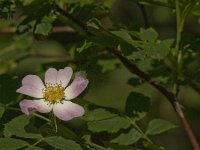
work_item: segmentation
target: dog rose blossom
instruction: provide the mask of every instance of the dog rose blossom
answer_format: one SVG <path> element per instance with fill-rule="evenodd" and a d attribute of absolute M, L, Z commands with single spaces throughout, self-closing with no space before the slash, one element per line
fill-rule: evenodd
<path fill-rule="evenodd" d="M 35 98 L 35 100 L 31 100 L 25 99 L 20 102 L 20 107 L 23 113 L 27 114 L 25 115 L 30 115 L 33 111 L 37 111 L 41 113 L 48 113 L 52 111 L 53 111 L 54 115 L 60 119 L 66 121 L 73 119 L 73 118 L 82 116 L 85 112 L 83 107 L 79 105 L 72 102 L 70 101 L 75 98 L 84 91 L 87 86 L 89 82 L 80 72 L 76 73 L 74 79 L 70 85 L 68 85 L 72 76 L 73 72 L 71 68 L 70 67 L 66 67 L 63 69 L 57 70 L 54 68 L 50 68 L 46 71 L 45 76 L 45 80 L 43 84 L 43 81 L 36 75 L 28 75 L 23 78 L 22 82 L 22 86 L 18 89 L 17 90 L 18 93 L 24 94 Z"/>

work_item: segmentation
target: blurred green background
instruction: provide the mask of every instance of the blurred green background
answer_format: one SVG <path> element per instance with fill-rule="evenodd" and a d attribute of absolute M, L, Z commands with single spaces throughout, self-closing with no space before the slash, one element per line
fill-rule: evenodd
<path fill-rule="evenodd" d="M 189 150 L 191 147 L 185 132 L 177 116 L 169 102 L 158 92 L 149 85 L 145 83 L 140 85 L 135 86 L 128 84 L 129 79 L 136 76 L 132 75 L 116 58 L 115 63 L 111 63 L 105 61 L 96 63 L 94 58 L 87 62 L 87 57 L 82 56 L 80 61 L 76 54 L 77 48 L 82 47 L 80 43 L 84 40 L 82 36 L 75 32 L 52 33 L 39 39 L 35 38 L 31 33 L 19 35 L 11 30 L 5 31 L 5 29 L 13 29 L 10 27 L 16 27 L 21 20 L 18 19 L 21 10 L 17 7 L 17 11 L 14 15 L 14 19 L 0 19 L 0 90 L 1 102 L 7 97 L 11 97 L 10 102 L 15 95 L 15 88 L 19 87 L 21 79 L 28 74 L 38 74 L 42 77 L 44 77 L 44 72 L 47 68 L 52 67 L 61 68 L 65 66 L 71 66 L 75 71 L 86 70 L 86 72 L 90 81 L 89 89 L 84 96 L 84 99 L 101 106 L 106 106 L 115 108 L 122 112 L 124 111 L 125 101 L 131 91 L 136 91 L 141 92 L 150 97 L 152 102 L 150 111 L 146 117 L 138 123 L 145 129 L 147 126 L 147 122 L 153 118 L 163 118 L 170 121 L 179 126 L 179 127 L 157 136 L 152 137 L 154 142 L 166 147 L 170 150 Z M 176 30 L 175 15 L 172 9 L 160 6 L 145 5 L 145 9 L 147 16 L 149 26 L 155 28 L 159 34 L 159 39 L 174 38 L 176 34 Z M 132 0 L 118 0 L 110 2 L 111 10 L 111 18 L 122 25 L 130 27 L 144 27 L 144 20 L 142 16 L 141 10 Z M 200 94 L 189 86 L 183 86 L 180 93 L 181 101 L 185 114 L 191 124 L 197 138 L 200 142 L 200 131 L 199 127 L 200 123 Z M 184 31 L 185 36 L 192 35 L 199 35 L 200 33 L 198 19 L 193 16 L 189 16 Z M 108 28 L 113 25 L 111 19 L 107 17 L 103 17 L 101 21 Z M 62 26 L 62 22 L 55 21 L 54 26 Z M 77 57 L 76 62 L 70 59 L 75 56 Z"/>

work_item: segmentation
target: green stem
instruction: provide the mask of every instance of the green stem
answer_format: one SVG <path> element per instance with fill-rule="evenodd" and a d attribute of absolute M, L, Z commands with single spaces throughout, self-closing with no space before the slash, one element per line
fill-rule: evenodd
<path fill-rule="evenodd" d="M 35 146 L 44 140 L 44 138 L 42 138 L 40 139 L 33 144 L 29 146 L 26 148 L 24 149 L 26 150 L 27 149 Z"/>
<path fill-rule="evenodd" d="M 135 121 L 130 118 L 126 116 L 126 117 L 134 127 L 138 130 L 145 140 L 152 144 L 154 143 L 151 141 L 152 140 L 148 138 L 146 134 L 141 130 L 143 129 L 139 129 L 141 128 L 137 125 Z"/>
<path fill-rule="evenodd" d="M 173 54 L 173 55 L 175 58 L 176 59 L 174 73 L 174 81 L 173 88 L 172 92 L 177 96 L 179 92 L 179 84 L 177 83 L 179 76 L 180 73 L 182 69 L 182 61 L 183 63 L 182 56 L 182 50 L 180 50 L 180 45 L 182 33 L 185 22 L 186 19 L 189 14 L 195 5 L 195 2 L 190 3 L 187 5 L 186 5 L 181 14 L 179 3 L 179 0 L 175 0 L 176 16 L 176 41 L 175 48 Z"/>
<path fill-rule="evenodd" d="M 182 31 L 180 23 L 181 23 L 180 9 L 179 4 L 179 0 L 175 0 L 176 14 L 176 38 L 175 53 L 175 57 L 177 54 L 179 49 L 179 45 L 181 40 L 181 33 Z"/>
<path fill-rule="evenodd" d="M 55 127 L 55 131 L 57 134 L 58 128 L 57 123 L 57 119 L 55 115 L 53 114 L 54 125 Z"/>
<path fill-rule="evenodd" d="M 20 111 L 20 112 L 22 111 L 18 108 L 10 107 L 5 106 L 5 109 L 10 110 L 16 111 Z"/>
<path fill-rule="evenodd" d="M 51 122 L 51 120 L 39 114 L 33 112 L 32 114 L 37 117 L 48 122 Z"/>
<path fill-rule="evenodd" d="M 39 118 L 48 122 L 51 122 L 51 120 L 41 115 L 34 112 L 31 114 Z M 9 107 L 5 106 L 5 107 L 7 110 L 20 111 L 21 113 L 21 109 L 13 107 Z"/>
<path fill-rule="evenodd" d="M 175 0 L 176 16 L 176 42 L 174 52 L 174 54 L 173 54 L 176 59 L 174 73 L 174 81 L 173 88 L 172 90 L 173 94 L 177 96 L 179 92 L 179 89 L 178 78 L 181 71 L 182 63 L 182 51 L 180 49 L 181 36 L 183 29 L 184 23 L 185 25 L 185 20 L 186 16 L 181 17 L 180 7 L 179 4 L 179 0 Z"/>

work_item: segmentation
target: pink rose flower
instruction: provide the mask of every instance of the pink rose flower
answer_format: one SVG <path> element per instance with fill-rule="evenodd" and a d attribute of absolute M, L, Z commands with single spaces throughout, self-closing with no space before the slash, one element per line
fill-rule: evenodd
<path fill-rule="evenodd" d="M 75 98 L 84 91 L 84 90 L 87 86 L 89 82 L 81 73 L 77 73 L 75 74 L 75 78 L 69 86 L 68 85 L 72 76 L 73 72 L 71 68 L 72 67 L 66 67 L 63 69 L 61 69 L 57 71 L 55 68 L 51 68 L 46 71 L 45 76 L 45 85 L 42 81 L 37 75 L 28 75 L 24 77 L 22 81 L 22 85 L 16 92 L 37 98 L 34 100 L 29 100 L 25 99 L 21 101 L 19 105 L 20 105 L 22 112 L 26 114 L 26 115 L 30 115 L 33 111 L 37 111 L 41 113 L 48 113 L 53 110 L 54 115 L 60 119 L 66 121 L 73 119 L 73 118 L 82 116 L 85 112 L 83 107 L 79 105 L 72 102 L 70 101 Z"/>

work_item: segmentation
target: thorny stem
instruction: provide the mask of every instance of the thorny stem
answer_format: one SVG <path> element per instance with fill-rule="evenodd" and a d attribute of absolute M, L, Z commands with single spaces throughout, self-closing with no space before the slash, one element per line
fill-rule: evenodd
<path fill-rule="evenodd" d="M 152 79 L 149 75 L 142 71 L 134 64 L 125 57 L 123 55 L 121 52 L 114 48 L 112 50 L 111 48 L 111 53 L 113 53 L 124 65 L 129 71 L 138 76 L 142 79 L 147 82 L 155 88 L 167 98 L 167 99 L 171 104 L 176 112 L 182 123 L 184 128 L 187 133 L 188 137 L 189 138 L 194 150 L 200 150 L 199 145 L 189 124 L 183 113 L 181 106 L 178 101 L 176 95 L 175 95 L 171 92 L 168 91 L 164 86 L 157 82 Z M 58 7 L 57 6 L 57 10 L 64 15 L 73 21 L 83 29 L 88 32 L 86 26 L 77 19 L 73 17 L 67 13 L 63 10 Z M 177 37 L 177 38 L 179 42 L 179 37 Z M 90 35 L 91 35 L 91 33 L 87 34 Z"/>
<path fill-rule="evenodd" d="M 199 144 L 194 135 L 192 130 L 183 113 L 180 105 L 177 98 L 179 91 L 179 86 L 178 81 L 182 66 L 182 50 L 180 50 L 181 35 L 182 33 L 185 22 L 185 20 L 187 16 L 190 12 L 193 6 L 192 4 L 187 7 L 186 8 L 183 12 L 183 14 L 181 14 L 179 0 L 175 0 L 176 15 L 177 27 L 176 39 L 176 43 L 174 51 L 174 56 L 176 59 L 176 67 L 174 70 L 174 80 L 173 89 L 172 91 L 174 95 L 175 100 L 174 105 L 176 111 L 186 131 L 192 145 L 194 150 L 200 150 L 200 148 Z"/>
<path fill-rule="evenodd" d="M 77 19 L 73 16 L 62 9 L 58 6 L 56 4 L 55 8 L 55 12 L 56 11 L 63 15 L 72 21 L 81 28 L 89 35 L 91 34 L 88 30 L 86 25 L 84 23 Z"/>
<path fill-rule="evenodd" d="M 183 113 L 181 106 L 178 101 L 176 96 L 172 93 L 168 91 L 159 83 L 153 80 L 150 76 L 139 69 L 136 65 L 132 63 L 117 50 L 115 49 L 112 50 L 112 51 L 121 61 L 129 70 L 131 72 L 135 74 L 150 84 L 164 95 L 171 104 L 176 112 L 183 125 L 192 145 L 194 149 L 195 150 L 200 150 L 199 145 L 190 126 L 188 122 Z"/>

